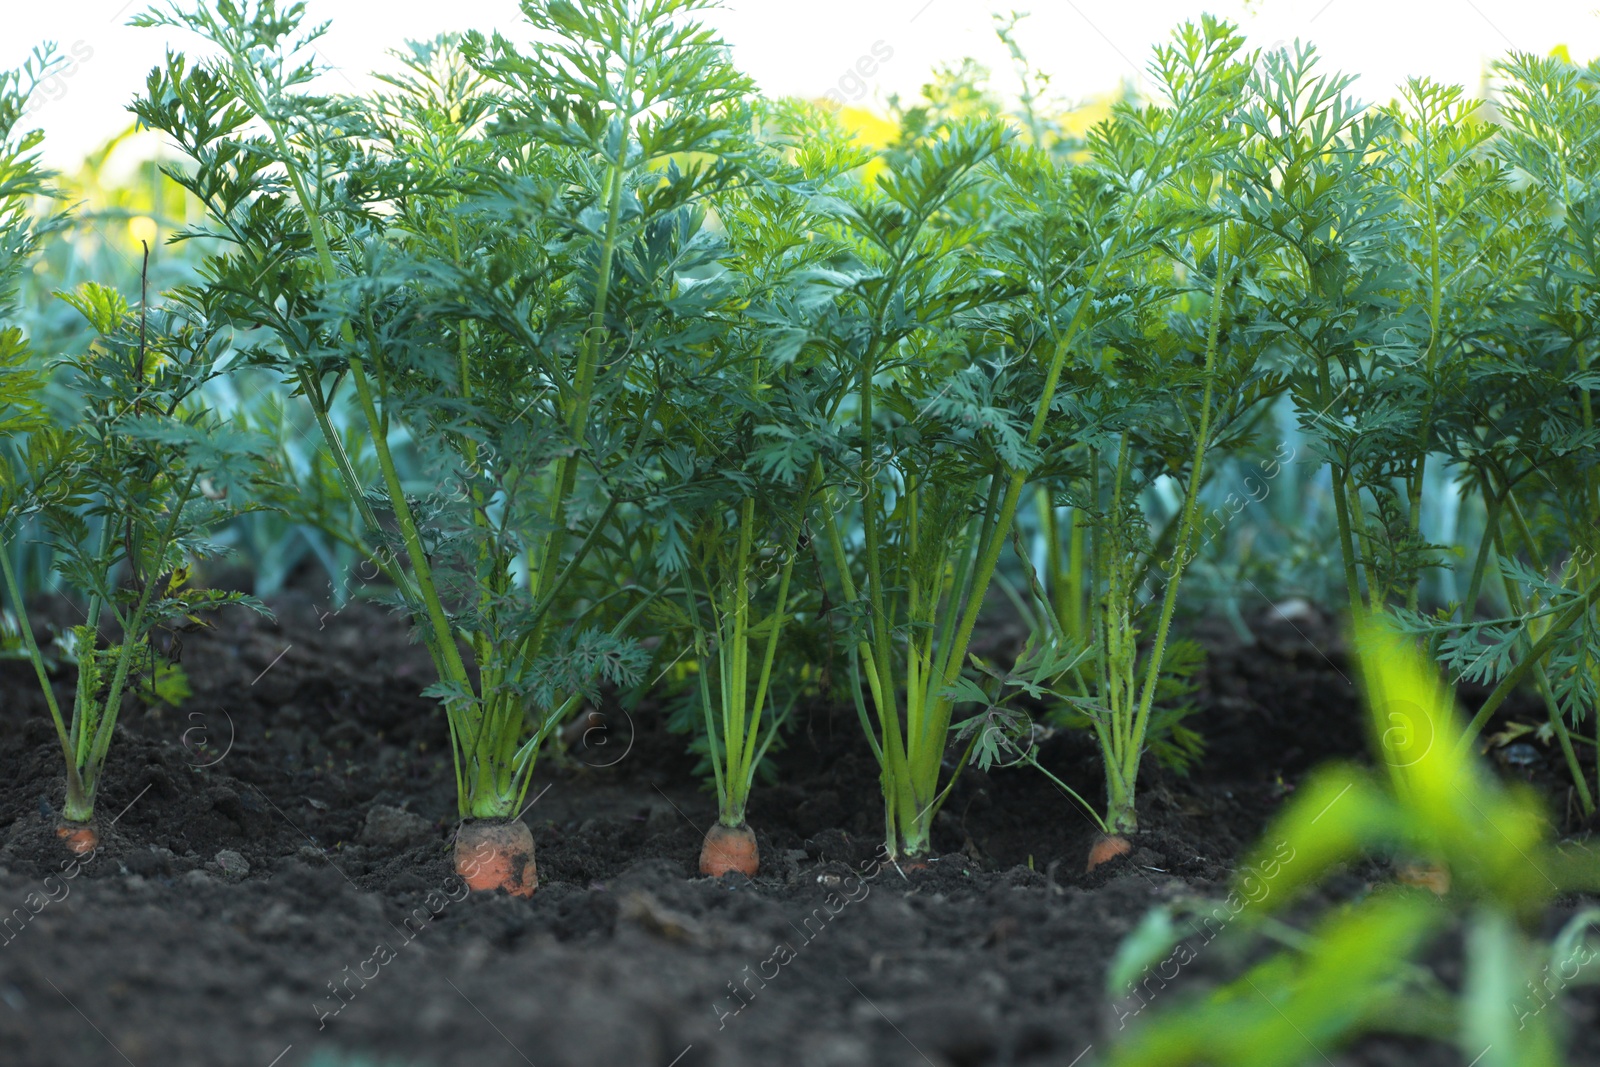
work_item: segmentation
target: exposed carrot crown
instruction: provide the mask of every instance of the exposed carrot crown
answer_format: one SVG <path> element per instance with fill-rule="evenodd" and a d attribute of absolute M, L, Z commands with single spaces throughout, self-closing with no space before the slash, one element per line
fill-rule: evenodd
<path fill-rule="evenodd" d="M 466 823 L 457 833 L 455 844 L 455 870 L 475 893 L 502 890 L 514 896 L 529 897 L 538 887 L 533 838 L 527 826 L 520 821 L 505 822 L 481 821 Z"/>
<path fill-rule="evenodd" d="M 706 834 L 700 858 L 700 871 L 702 875 L 716 878 L 733 870 L 752 878 L 759 870 L 759 853 L 754 833 L 747 825 L 728 827 L 718 823 Z"/>

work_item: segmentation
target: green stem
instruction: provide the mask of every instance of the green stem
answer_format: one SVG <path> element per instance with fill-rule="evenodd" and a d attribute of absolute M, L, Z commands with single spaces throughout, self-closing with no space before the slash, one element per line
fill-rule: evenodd
<path fill-rule="evenodd" d="M 728 756 L 729 788 L 723 800 L 740 806 L 739 818 L 730 823 L 731 806 L 724 806 L 720 816 L 725 825 L 737 826 L 743 819 L 743 798 L 740 785 L 748 758 L 754 747 L 746 744 L 745 729 L 749 696 L 747 685 L 749 646 L 748 634 L 750 595 L 748 567 L 753 543 L 754 498 L 747 496 L 741 503 L 739 513 L 731 623 L 731 632 L 719 632 L 719 664 L 722 669 L 722 702 L 724 717 L 724 746 Z"/>
<path fill-rule="evenodd" d="M 779 588 L 751 708 L 746 751 L 750 757 L 745 761 L 730 815 L 736 820 L 726 825 L 737 826 L 745 822 L 745 808 L 759 757 L 767 745 L 756 746 L 780 635 L 787 617 L 786 613 L 794 566 L 798 553 L 798 542 L 805 514 L 814 488 L 821 481 L 822 469 L 820 460 L 814 465 L 813 472 L 802 493 L 795 523 L 784 546 L 785 561 L 781 570 Z"/>
<path fill-rule="evenodd" d="M 418 598 L 422 599 L 432 632 L 432 642 L 441 672 L 460 684 L 470 684 L 420 543 L 420 538 L 403 493 L 362 366 L 362 359 L 355 354 L 356 337 L 347 319 L 340 324 L 340 333 L 349 351 L 347 359 L 375 445 L 416 580 Z M 271 134 L 306 222 L 325 284 L 336 283 L 338 272 L 318 205 L 313 199 L 301 168 L 290 151 L 280 124 L 274 120 L 242 54 L 233 56 L 239 91 Z M 314 388 L 307 368 L 300 369 L 301 378 L 317 420 L 353 500 L 372 529 L 379 529 L 358 479 L 320 400 L 320 391 Z"/>
<path fill-rule="evenodd" d="M 958 679 L 985 595 L 994 575 L 1003 546 L 1007 541 L 1027 477 L 1026 470 L 1012 470 L 1007 477 L 998 515 L 977 562 L 958 628 L 929 689 L 932 697 L 928 714 L 930 732 L 942 737 L 947 730 L 953 705 L 945 693 L 954 686 Z M 1053 352 L 1026 441 L 1028 448 L 1036 446 L 1044 431 L 1066 358 L 1087 321 L 1090 305 L 1113 256 L 1113 249 L 1108 248 L 1081 296 L 1073 317 Z M 915 814 L 919 840 L 926 840 L 926 828 L 937 813 L 939 805 L 936 800 Z"/>
<path fill-rule="evenodd" d="M 705 638 L 705 629 L 700 620 L 698 601 L 695 595 L 688 567 L 684 572 L 684 594 L 692 627 L 697 663 L 698 682 L 707 735 L 710 759 L 719 801 L 727 796 L 727 786 L 723 768 L 724 761 L 713 711 L 714 703 L 709 674 L 710 649 Z M 713 624 L 720 626 L 716 618 L 716 609 L 713 602 Z"/>
<path fill-rule="evenodd" d="M 96 561 L 106 561 L 110 555 L 114 541 L 113 524 L 109 515 L 102 517 L 97 556 Z M 104 600 L 99 590 L 95 590 L 90 594 L 85 625 L 92 630 L 97 630 L 102 612 Z M 106 566 L 101 572 L 109 577 L 110 568 Z M 96 565 L 103 566 L 103 562 Z"/>
<path fill-rule="evenodd" d="M 1435 179 L 1432 172 L 1431 125 L 1425 120 L 1422 124 L 1422 157 L 1427 168 L 1424 175 L 1425 213 L 1429 239 L 1430 335 L 1426 358 L 1428 397 L 1419 429 L 1418 451 L 1414 461 L 1414 470 L 1408 486 L 1408 530 L 1414 539 L 1420 535 L 1421 511 L 1431 426 L 1438 388 L 1435 378 L 1437 371 L 1442 303 L 1442 294 L 1438 220 L 1434 192 Z M 1407 609 L 1414 612 L 1418 609 L 1422 576 L 1420 570 L 1407 585 Z"/>
<path fill-rule="evenodd" d="M 1503 495 L 1492 492 L 1492 487 L 1486 481 L 1484 486 L 1487 491 L 1485 527 L 1465 596 L 1459 608 L 1459 622 L 1466 624 L 1471 622 L 1481 593 L 1482 583 L 1485 576 L 1488 557 L 1498 535 Z M 1430 654 L 1437 655 L 1437 639 L 1430 649 Z"/>
<path fill-rule="evenodd" d="M 1069 543 L 1067 560 L 1068 572 L 1067 594 L 1068 612 L 1066 620 L 1073 642 L 1084 645 L 1089 639 L 1085 618 L 1086 588 L 1085 584 L 1086 566 L 1085 530 L 1081 517 L 1081 509 L 1073 506 L 1069 509 L 1068 534 Z"/>
<path fill-rule="evenodd" d="M 606 332 L 605 323 L 614 258 L 620 236 L 622 199 L 628 171 L 627 158 L 631 141 L 632 111 L 621 113 L 622 135 L 617 156 L 610 164 L 607 180 L 607 220 L 597 270 L 595 296 L 590 315 L 590 326 L 585 332 L 575 376 L 573 401 L 568 418 L 568 432 L 575 441 L 584 442 L 594 386 L 598 371 L 598 353 Z M 551 529 L 537 573 L 538 595 L 544 595 L 549 577 L 553 576 L 565 542 L 564 507 L 575 487 L 581 456 L 576 451 L 559 461 L 557 490 L 551 502 L 549 514 Z M 633 42 L 623 76 L 624 99 L 632 100 L 635 69 L 632 58 L 638 42 Z"/>
<path fill-rule="evenodd" d="M 1600 579 L 1597 579 L 1582 595 L 1554 618 L 1544 636 L 1532 646 L 1526 656 L 1513 667 L 1490 694 L 1478 712 L 1467 726 L 1457 746 L 1458 751 L 1466 751 L 1498 708 L 1565 635 L 1565 631 L 1600 598 Z"/>
<path fill-rule="evenodd" d="M 17 580 L 8 546 L 0 543 L 0 566 L 12 595 L 14 608 L 25 645 L 51 714 L 60 742 L 67 771 L 69 792 L 78 777 L 69 734 L 47 673 L 42 655 L 37 645 L 26 606 L 22 587 Z"/>
<path fill-rule="evenodd" d="M 1349 513 L 1355 537 L 1366 563 L 1367 599 L 1366 609 L 1370 612 L 1377 613 L 1386 600 L 1387 584 L 1381 580 L 1383 576 L 1377 561 L 1378 557 L 1367 530 L 1365 512 L 1361 499 L 1360 486 L 1350 480 L 1346 486 L 1350 498 Z"/>
<path fill-rule="evenodd" d="M 1036 491 L 1036 509 L 1045 550 L 1044 570 L 1049 584 L 1048 598 L 1037 597 L 1039 605 L 1057 633 L 1067 634 L 1068 595 L 1067 578 L 1063 562 L 1058 519 L 1049 488 L 1040 486 Z"/>
<path fill-rule="evenodd" d="M 1359 618 L 1363 610 L 1358 569 L 1358 560 L 1349 511 L 1348 484 L 1348 471 L 1342 464 L 1330 461 L 1330 473 L 1335 506 L 1336 520 L 1348 598 L 1353 616 Z M 1332 393 L 1329 357 L 1320 354 L 1315 357 L 1317 361 L 1321 394 L 1325 397 Z"/>
<path fill-rule="evenodd" d="M 1024 758 L 1025 762 L 1039 772 L 1077 803 L 1080 807 L 1094 822 L 1101 832 L 1107 834 L 1111 833 L 1111 828 L 1090 803 L 1064 782 L 1041 765 L 1034 753 L 1028 752 Z"/>
<path fill-rule="evenodd" d="M 906 781 L 905 754 L 900 731 L 891 674 L 879 665 L 879 659 L 870 638 L 859 639 L 852 659 L 858 668 L 864 670 L 882 735 L 881 743 L 868 728 L 868 739 L 878 757 L 885 801 L 886 838 L 885 843 L 891 858 L 899 855 L 898 817 L 903 805 L 902 784 Z M 854 605 L 859 603 L 858 591 L 853 580 L 837 517 L 825 496 L 822 505 L 824 527 L 845 603 Z M 865 714 L 858 702 L 858 712 Z"/>
<path fill-rule="evenodd" d="M 430 565 L 400 479 L 398 470 L 382 430 L 371 387 L 364 371 L 363 360 L 352 352 L 347 361 L 362 411 L 373 436 L 373 442 L 394 512 L 422 600 L 449 678 L 464 685 L 470 685 L 470 678 L 455 642 L 455 638 L 434 583 Z"/>
<path fill-rule="evenodd" d="M 310 367 L 302 366 L 297 371 L 297 376 L 319 428 L 334 460 L 348 494 L 369 530 L 381 530 L 380 524 L 340 437 L 332 424 L 327 403 L 324 399 Z M 400 588 L 407 589 L 403 579 Z"/>
<path fill-rule="evenodd" d="M 1577 760 L 1568 731 L 1543 665 L 1538 663 L 1533 670 L 1536 687 L 1546 707 L 1548 720 L 1561 748 L 1577 791 L 1582 808 L 1586 816 L 1596 809 L 1584 774 Z M 1504 568 L 1498 567 L 1508 604 L 1514 614 L 1522 615 L 1526 607 L 1521 590 Z M 1495 548 L 1500 559 L 1508 558 L 1503 537 L 1497 528 Z M 1519 635 L 1521 644 L 1531 646 L 1532 642 L 1525 627 Z"/>
<path fill-rule="evenodd" d="M 893 812 L 891 823 L 896 826 L 909 851 L 914 852 L 919 841 L 910 829 L 916 820 L 917 799 L 914 794 L 907 738 L 918 731 L 912 694 L 907 694 L 906 736 L 902 736 L 890 644 L 891 625 L 886 608 L 880 545 L 877 480 L 875 467 L 874 400 L 875 351 L 870 345 L 862 360 L 859 379 L 860 473 L 871 649 L 868 667 L 876 666 L 878 678 L 874 693 L 883 739 L 886 802 Z M 902 840 L 887 841 L 891 856 L 898 854 Z"/>
<path fill-rule="evenodd" d="M 191 495 L 200 475 L 196 472 L 191 474 L 183 490 L 172 507 L 167 526 L 157 543 L 152 572 L 147 577 L 138 602 L 124 634 L 123 644 L 117 658 L 117 666 L 84 768 L 87 773 L 83 775 L 88 807 L 91 814 L 99 774 L 107 755 L 120 709 L 122 693 L 136 650 L 143 639 L 144 617 L 152 595 L 161 578 L 161 563 L 174 540 L 184 507 Z"/>
<path fill-rule="evenodd" d="M 1227 271 L 1223 264 L 1223 251 L 1227 235 L 1227 222 L 1219 226 L 1217 245 L 1217 263 L 1208 328 L 1204 365 L 1205 381 L 1199 427 L 1197 432 L 1188 488 L 1175 542 L 1161 611 L 1127 750 L 1121 754 L 1123 775 L 1128 787 L 1127 808 L 1113 820 L 1120 831 L 1137 829 L 1137 816 L 1132 807 L 1134 787 L 1181 579 L 1188 562 L 1193 539 L 1195 511 L 1204 475 L 1204 463 L 1209 442 L 1215 379 L 1215 365 L 1220 329 L 1220 321 Z"/>

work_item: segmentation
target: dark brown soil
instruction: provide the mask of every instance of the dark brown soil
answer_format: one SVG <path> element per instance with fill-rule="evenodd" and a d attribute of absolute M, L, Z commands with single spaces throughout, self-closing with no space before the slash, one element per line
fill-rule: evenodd
<path fill-rule="evenodd" d="M 537 840 L 540 889 L 532 899 L 460 897 L 447 854 L 455 813 L 447 734 L 438 710 L 415 694 L 427 683 L 426 658 L 392 619 L 360 605 L 321 620 L 308 600 L 283 599 L 276 625 L 238 615 L 190 642 L 184 658 L 195 694 L 181 707 L 127 713 L 100 798 L 102 848 L 71 882 L 56 878 L 64 854 L 52 831 L 63 789 L 58 746 L 30 671 L 15 661 L 0 665 L 0 920 L 0 1064 L 292 1067 L 315 1064 L 514 1065 L 619 1067 L 1093 1064 L 1118 1030 L 1103 978 L 1116 945 L 1156 903 L 1225 893 L 1231 866 L 1316 762 L 1362 753 L 1367 741 L 1341 643 L 1321 617 L 1264 625 L 1253 647 L 1217 636 L 1201 694 L 1209 757 L 1189 780 L 1147 767 L 1135 851 L 1087 877 L 1082 868 L 1094 828 L 1043 777 L 1025 769 L 967 775 L 937 825 L 938 861 L 910 873 L 874 860 L 883 827 L 875 767 L 850 709 L 812 708 L 778 760 L 778 783 L 758 787 L 751 811 L 764 865 L 755 881 L 695 877 L 702 830 L 715 818 L 712 797 L 697 787 L 683 742 L 649 711 L 612 715 L 565 759 L 544 760 L 525 817 Z M 1411 1040 L 1371 1039 L 1317 1063 L 1458 1065 L 1454 1050 Z M 1100 794 L 1095 753 L 1083 737 L 1058 733 L 1043 745 L 1043 763 L 1091 799 Z M 1600 1063 L 1600 997 L 1572 993 L 1573 1063 Z M 1516 769 L 1554 787 L 1561 768 L 1545 753 Z M 1372 864 L 1332 891 L 1356 891 L 1385 872 Z"/>

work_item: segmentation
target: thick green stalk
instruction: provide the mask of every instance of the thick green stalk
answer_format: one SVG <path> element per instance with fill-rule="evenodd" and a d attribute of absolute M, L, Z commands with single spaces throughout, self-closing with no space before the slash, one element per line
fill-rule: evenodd
<path fill-rule="evenodd" d="M 942 738 L 947 730 L 954 703 L 945 694 L 958 680 L 983 601 L 1012 526 L 1027 477 L 1026 470 L 1009 471 L 997 517 L 991 527 L 991 533 L 981 550 L 955 636 L 942 656 L 942 664 L 931 679 L 929 707 L 923 713 L 928 731 Z M 1087 318 L 1090 304 L 1112 257 L 1112 249 L 1108 249 L 1087 285 L 1072 319 L 1054 350 L 1026 442 L 1031 449 L 1042 436 L 1066 359 Z M 901 832 L 919 845 L 925 846 L 933 817 L 938 813 L 937 793 L 933 800 L 918 810 L 913 805 L 911 822 L 901 821 Z"/>
<path fill-rule="evenodd" d="M 1036 508 L 1039 518 L 1041 535 L 1045 546 L 1045 561 L 1044 568 L 1049 584 L 1048 599 L 1041 601 L 1041 607 L 1046 609 L 1057 631 L 1065 634 L 1070 632 L 1067 624 L 1068 604 L 1067 576 L 1063 562 L 1057 514 L 1048 487 L 1040 487 L 1036 492 Z"/>
<path fill-rule="evenodd" d="M 1070 643 L 1079 644 L 1085 641 L 1083 619 L 1084 577 L 1084 534 L 1077 507 L 1068 507 L 1064 534 L 1048 488 L 1038 489 L 1038 507 L 1046 552 L 1046 572 L 1048 576 L 1048 599 L 1040 602 L 1050 611 L 1057 629 Z"/>
<path fill-rule="evenodd" d="M 751 707 L 751 714 L 746 743 L 746 755 L 731 814 L 737 820 L 727 825 L 737 826 L 745 822 L 745 808 L 756 768 L 765 746 L 758 746 L 758 729 L 762 719 L 780 635 L 787 617 L 786 613 L 801 528 L 814 486 L 820 482 L 822 471 L 820 460 L 815 466 L 802 494 L 797 520 L 784 547 L 786 555 L 781 571 L 776 607 L 770 621 L 770 627 Z"/>
<path fill-rule="evenodd" d="M 85 627 L 76 631 L 83 647 L 76 648 L 78 665 L 71 724 L 71 759 L 75 766 L 82 767 L 85 763 L 100 713 L 100 706 L 96 700 L 101 680 L 102 652 L 98 644 L 98 631 Z M 120 620 L 126 632 L 132 632 L 132 620 Z"/>
<path fill-rule="evenodd" d="M 456 645 L 455 638 L 434 583 L 430 565 L 416 524 L 406 499 L 397 468 L 382 430 L 371 387 L 364 371 L 363 360 L 351 352 L 347 361 L 361 407 L 372 434 L 374 446 L 417 585 L 444 661 L 441 665 L 446 668 L 451 679 L 469 685 L 469 676 Z"/>
<path fill-rule="evenodd" d="M 1067 599 L 1067 614 L 1064 620 L 1073 641 L 1080 644 L 1086 642 L 1088 637 L 1085 625 L 1085 532 L 1078 507 L 1071 507 L 1068 514 L 1068 542 L 1066 595 Z"/>
<path fill-rule="evenodd" d="M 728 753 L 730 783 L 727 800 L 743 799 L 738 796 L 738 783 L 744 774 L 746 761 L 751 749 L 745 742 L 745 724 L 748 698 L 747 679 L 749 654 L 748 619 L 750 597 L 748 571 L 753 539 L 754 497 L 746 497 L 741 504 L 735 559 L 734 590 L 731 618 L 731 633 L 720 633 L 719 662 L 723 671 L 723 699 L 725 748 Z M 724 822 L 732 813 L 726 809 L 720 813 Z"/>
<path fill-rule="evenodd" d="M 727 786 L 723 769 L 724 760 L 713 713 L 714 702 L 709 675 L 710 649 L 705 639 L 705 629 L 702 624 L 689 570 L 684 568 L 684 594 L 689 616 L 691 620 L 698 666 L 697 673 L 712 769 L 719 800 L 727 795 Z M 720 623 L 714 601 L 711 606 L 714 626 L 720 630 Z"/>
<path fill-rule="evenodd" d="M 511 696 L 501 689 L 506 671 L 501 648 L 497 647 L 489 633 L 481 629 L 469 635 L 474 657 L 479 673 L 479 693 L 484 705 L 484 733 L 498 740 L 498 747 L 489 763 L 500 770 L 505 786 L 496 781 L 497 792 L 508 792 L 513 788 L 515 775 L 512 763 L 521 735 L 519 714 L 515 729 L 488 729 L 491 722 L 498 723 L 521 710 Z M 476 584 L 479 618 L 492 619 L 495 600 L 506 592 L 504 560 L 495 558 L 483 494 L 476 477 L 481 468 L 477 440 L 464 434 L 457 442 L 468 472 L 472 475 L 470 517 L 479 532 Z M 456 323 L 459 389 L 464 401 L 472 396 L 471 352 L 468 342 L 468 319 L 459 319 Z M 453 264 L 459 268 L 461 263 L 458 229 L 453 221 L 451 228 L 451 248 Z M 374 333 L 369 313 L 368 320 L 369 337 Z M 381 365 L 375 360 L 374 369 Z"/>
<path fill-rule="evenodd" d="M 1188 562 L 1194 534 L 1194 521 L 1209 441 L 1215 380 L 1215 365 L 1220 329 L 1220 319 L 1227 273 L 1223 263 L 1223 250 L 1228 228 L 1225 221 L 1219 228 L 1217 247 L 1217 270 L 1212 296 L 1204 364 L 1205 383 L 1188 488 L 1173 549 L 1162 607 L 1127 750 L 1121 754 L 1123 776 L 1129 792 L 1124 810 L 1112 812 L 1112 823 L 1117 829 L 1130 831 L 1138 828 L 1132 795 L 1175 606 L 1180 581 Z"/>
<path fill-rule="evenodd" d="M 568 432 L 576 440 L 584 440 L 598 368 L 600 344 L 606 332 L 605 323 L 613 263 L 621 231 L 620 215 L 626 179 L 634 113 L 630 108 L 621 111 L 622 133 L 617 156 L 610 164 L 607 181 L 607 221 L 601 246 L 589 329 L 585 331 L 574 382 L 574 394 L 568 418 Z M 559 461 L 556 491 L 549 510 L 551 529 L 537 573 L 536 595 L 543 595 L 555 570 L 564 546 L 566 529 L 563 513 L 566 502 L 575 488 L 580 456 L 575 452 Z M 632 41 L 623 77 L 623 98 L 632 101 L 635 70 L 632 58 L 638 42 Z"/>
<path fill-rule="evenodd" d="M 892 674 L 882 667 L 870 636 L 858 641 L 855 657 L 864 669 L 884 740 L 879 745 L 869 728 L 867 735 L 880 759 L 881 777 L 885 799 L 886 843 L 892 857 L 899 854 L 899 837 L 900 813 L 910 805 L 903 793 L 903 784 L 906 780 L 905 756 L 895 699 Z M 823 503 L 824 526 L 845 601 L 852 604 L 858 602 L 858 591 L 850 573 L 849 562 L 836 516 L 825 499 Z"/>
<path fill-rule="evenodd" d="M 1131 717 L 1126 710 L 1133 684 L 1129 680 L 1137 654 L 1136 636 L 1133 632 L 1131 603 L 1133 596 L 1126 534 L 1119 521 L 1113 519 L 1109 533 L 1106 591 L 1102 613 L 1106 687 L 1101 691 L 1109 716 L 1109 730 L 1113 746 L 1101 756 L 1117 765 L 1116 782 L 1107 784 L 1125 783 L 1120 756 L 1127 746 Z M 1111 490 L 1111 516 L 1123 514 L 1123 495 L 1131 462 L 1130 431 L 1125 429 L 1119 440 Z M 1113 796 L 1120 798 L 1124 791 L 1113 790 Z"/>
<path fill-rule="evenodd" d="M 870 615 L 869 631 L 872 653 L 867 665 L 877 667 L 878 679 L 875 694 L 883 740 L 886 801 L 893 811 L 892 821 L 902 838 L 910 837 L 906 830 L 916 819 L 917 800 L 913 788 L 908 739 L 917 729 L 908 692 L 906 737 L 902 736 L 899 718 L 898 696 L 889 641 L 891 626 L 885 604 L 878 520 L 878 494 L 874 464 L 874 397 L 875 353 L 869 349 L 861 364 L 859 413 L 863 526 L 867 573 L 867 592 Z M 899 841 L 888 841 L 891 856 L 898 854 Z"/>

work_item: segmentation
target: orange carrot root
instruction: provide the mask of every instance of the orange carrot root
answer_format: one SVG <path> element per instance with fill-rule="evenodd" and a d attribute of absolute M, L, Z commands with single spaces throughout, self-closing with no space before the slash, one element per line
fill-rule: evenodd
<path fill-rule="evenodd" d="M 99 841 L 98 834 L 91 824 L 62 821 L 57 828 L 57 836 L 62 839 L 69 850 L 79 856 L 86 855 L 94 851 L 98 846 Z"/>
<path fill-rule="evenodd" d="M 502 890 L 513 896 L 530 897 L 538 886 L 534 845 L 531 833 L 522 821 L 501 822 L 485 820 L 465 823 L 456 834 L 454 854 L 456 871 L 472 891 L 487 892 Z"/>
<path fill-rule="evenodd" d="M 754 832 L 746 825 L 730 827 L 717 823 L 706 836 L 700 858 L 700 871 L 703 876 L 719 877 L 730 871 L 736 871 L 752 878 L 759 870 L 759 855 Z"/>
<path fill-rule="evenodd" d="M 1091 872 L 1097 867 L 1117 857 L 1128 854 L 1131 850 L 1131 845 L 1127 839 L 1119 835 L 1099 835 L 1089 851 L 1086 873 Z"/>

